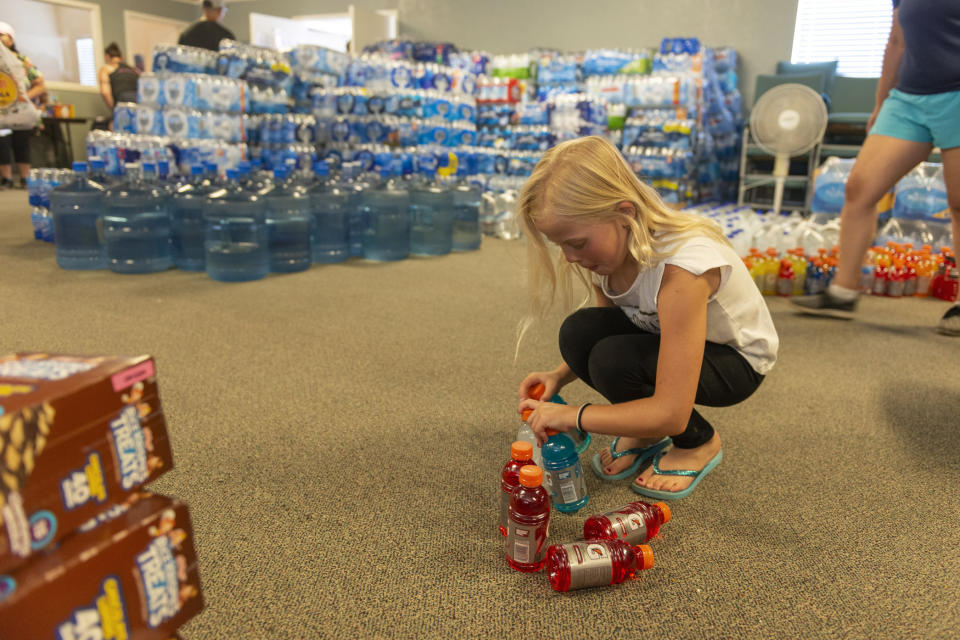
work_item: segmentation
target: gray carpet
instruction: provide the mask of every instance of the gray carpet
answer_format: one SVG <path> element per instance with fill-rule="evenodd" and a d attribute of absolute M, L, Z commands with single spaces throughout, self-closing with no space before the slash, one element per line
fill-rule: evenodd
<path fill-rule="evenodd" d="M 187 500 L 194 520 L 207 610 L 183 629 L 184 639 L 381 637 L 774 638 L 956 638 L 960 633 L 960 500 L 960 387 L 956 367 L 960 342 L 932 331 L 946 304 L 938 301 L 865 299 L 857 323 L 840 323 L 794 316 L 780 298 L 769 301 L 782 341 L 779 363 L 753 398 L 734 408 L 702 410 L 724 438 L 725 460 L 688 499 L 673 503 L 673 519 L 652 542 L 657 565 L 631 584 L 566 594 L 553 593 L 544 574 L 524 575 L 508 569 L 497 527 L 498 474 L 518 425 L 514 396 L 523 374 L 556 364 L 555 335 L 559 314 L 513 357 L 515 325 L 525 307 L 522 243 L 486 239 L 480 252 L 382 265 L 348 263 L 231 286 L 178 270 L 143 277 L 59 270 L 52 246 L 32 239 L 24 192 L 0 193 L 0 351 L 41 350 L 86 354 L 154 354 L 177 465 L 152 488 Z M 578 515 L 551 515 L 551 542 L 575 540 L 585 517 L 636 498 L 626 484 L 602 484 L 587 470 L 590 505 Z M 600 398 L 578 382 L 564 391 L 571 404 Z M 583 461 L 610 442 L 601 436 Z"/>

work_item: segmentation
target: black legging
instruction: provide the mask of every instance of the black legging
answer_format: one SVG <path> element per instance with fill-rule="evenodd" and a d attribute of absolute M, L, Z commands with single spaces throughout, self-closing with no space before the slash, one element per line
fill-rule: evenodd
<path fill-rule="evenodd" d="M 564 361 L 578 377 L 613 404 L 653 396 L 655 388 L 660 336 L 640 329 L 629 320 L 620 308 L 615 307 L 581 308 L 566 319 L 560 329 L 559 346 Z M 704 406 L 720 407 L 735 405 L 750 396 L 764 379 L 732 346 L 707 341 L 695 401 Z M 713 427 L 694 409 L 684 432 L 671 438 L 677 448 L 695 448 L 709 441 L 714 432 Z"/>

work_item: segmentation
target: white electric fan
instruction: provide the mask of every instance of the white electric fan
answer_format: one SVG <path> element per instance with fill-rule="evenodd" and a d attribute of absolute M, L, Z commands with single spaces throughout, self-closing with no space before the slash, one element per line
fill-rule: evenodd
<path fill-rule="evenodd" d="M 773 211 L 776 216 L 780 213 L 785 179 L 788 174 L 790 158 L 807 152 L 820 142 L 826 129 L 828 115 L 823 99 L 819 94 L 807 86 L 794 83 L 787 83 L 771 88 L 758 99 L 751 112 L 749 125 L 753 137 L 758 146 L 775 157 L 773 175 L 775 179 Z"/>

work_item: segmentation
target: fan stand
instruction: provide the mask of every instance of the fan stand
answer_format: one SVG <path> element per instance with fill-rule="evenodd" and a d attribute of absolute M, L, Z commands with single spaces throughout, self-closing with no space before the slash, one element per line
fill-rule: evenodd
<path fill-rule="evenodd" d="M 772 212 L 774 216 L 779 216 L 781 211 L 785 180 L 789 172 L 790 156 L 786 154 L 776 154 L 775 159 L 773 173 L 775 180 L 775 186 Z"/>

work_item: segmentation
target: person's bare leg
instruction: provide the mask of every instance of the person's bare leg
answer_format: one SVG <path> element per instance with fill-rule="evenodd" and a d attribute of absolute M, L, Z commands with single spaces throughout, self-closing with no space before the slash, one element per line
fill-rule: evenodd
<path fill-rule="evenodd" d="M 17 163 L 18 170 L 21 178 L 25 182 L 29 174 L 31 167 L 30 163 Z"/>
<path fill-rule="evenodd" d="M 960 146 L 940 151 L 944 170 L 944 177 L 947 194 L 948 207 L 952 218 L 952 227 L 954 256 L 960 255 Z M 938 330 L 946 335 L 960 336 L 960 303 L 954 301 L 954 305 L 949 308 L 939 322 Z"/>
<path fill-rule="evenodd" d="M 906 173 L 929 156 L 933 144 L 916 142 L 875 134 L 867 137 L 854 164 L 846 185 L 844 205 L 841 214 L 838 270 L 832 282 L 841 287 L 855 290 L 859 288 L 861 266 L 865 255 L 876 235 L 876 204 Z"/>
<path fill-rule="evenodd" d="M 7 180 L 12 180 L 12 168 L 10 164 L 5 165 L 0 165 L 0 177 L 1 177 Z"/>

